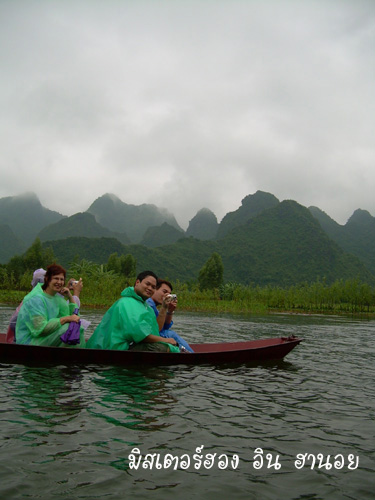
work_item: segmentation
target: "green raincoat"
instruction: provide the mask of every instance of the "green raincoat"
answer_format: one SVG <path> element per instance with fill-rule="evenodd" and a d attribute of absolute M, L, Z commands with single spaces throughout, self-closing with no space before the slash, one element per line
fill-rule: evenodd
<path fill-rule="evenodd" d="M 71 315 L 77 306 L 75 303 L 68 303 L 61 295 L 57 294 L 53 296 L 45 293 L 40 282 L 24 299 L 18 315 L 16 327 L 16 343 L 23 344 L 68 347 L 85 347 L 84 332 L 83 328 L 80 329 L 80 343 L 73 346 L 64 343 L 60 340 L 60 336 L 64 334 L 69 326 L 69 322 L 61 326 L 60 318 Z"/>
<path fill-rule="evenodd" d="M 135 292 L 134 287 L 128 287 L 122 291 L 121 296 L 105 314 L 102 320 L 86 344 L 87 348 L 102 349 L 128 350 L 131 343 L 138 343 L 142 341 L 149 335 L 154 335 L 159 336 L 159 329 L 154 312 L 150 306 Z M 168 344 L 171 352 L 180 352 L 177 347 Z"/>

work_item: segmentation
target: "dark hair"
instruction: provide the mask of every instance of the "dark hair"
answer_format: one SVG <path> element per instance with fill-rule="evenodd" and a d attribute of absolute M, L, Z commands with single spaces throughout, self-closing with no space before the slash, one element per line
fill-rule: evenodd
<path fill-rule="evenodd" d="M 151 276 L 155 278 L 157 282 L 158 278 L 154 272 L 150 271 L 144 271 L 140 273 L 139 273 L 136 278 L 136 281 L 143 281 L 147 276 Z"/>
<path fill-rule="evenodd" d="M 44 283 L 41 288 L 45 291 L 53 276 L 60 274 L 64 274 L 64 278 L 66 278 L 66 271 L 63 267 L 55 263 L 47 267 L 46 273 L 44 279 Z"/>
<path fill-rule="evenodd" d="M 173 286 L 172 285 L 169 281 L 163 279 L 159 279 L 158 278 L 156 287 L 157 291 L 163 284 L 166 284 L 171 290 L 171 291 L 173 290 Z"/>

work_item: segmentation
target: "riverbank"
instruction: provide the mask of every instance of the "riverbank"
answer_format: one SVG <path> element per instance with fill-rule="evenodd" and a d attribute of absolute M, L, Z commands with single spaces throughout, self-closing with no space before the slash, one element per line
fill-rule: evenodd
<path fill-rule="evenodd" d="M 327 283 L 325 279 L 318 279 L 312 283 L 303 283 L 283 288 L 276 285 L 268 285 L 264 286 L 231 282 L 224 283 L 217 288 L 201 290 L 197 283 L 183 283 L 177 280 L 173 285 L 173 291 L 178 297 L 178 306 L 180 311 L 212 313 L 217 314 L 225 313 L 238 314 L 266 314 L 274 312 L 289 312 L 307 314 L 328 314 L 375 315 L 375 288 L 356 279 L 350 280 L 338 280 L 332 283 Z M 69 276 L 79 276 L 83 279 L 84 287 L 80 297 L 82 308 L 89 308 L 108 309 L 121 295 L 122 290 L 134 283 L 136 277 L 130 278 L 114 274 L 102 273 L 98 275 L 87 272 L 81 273 L 70 271 Z M 22 281 L 18 282 L 10 280 L 4 283 L 0 292 L 0 301 L 9 304 L 18 304 L 28 292 L 31 275 L 26 275 Z"/>
<path fill-rule="evenodd" d="M 301 305 L 284 304 L 280 307 L 270 305 L 263 301 L 257 301 L 242 299 L 237 299 L 227 300 L 218 298 L 209 293 L 206 298 L 202 292 L 198 294 L 195 292 L 183 291 L 178 294 L 179 299 L 178 306 L 178 310 L 182 312 L 195 312 L 213 314 L 261 314 L 265 315 L 278 313 L 301 314 L 350 315 L 373 317 L 375 316 L 375 309 L 372 307 L 360 308 L 350 303 L 342 304 L 320 304 L 320 307 Z M 92 296 L 88 294 L 82 294 L 81 299 L 81 309 L 108 309 L 118 297 Z M 23 299 L 27 292 L 12 290 L 0 290 L 0 303 L 16 307 Z"/>

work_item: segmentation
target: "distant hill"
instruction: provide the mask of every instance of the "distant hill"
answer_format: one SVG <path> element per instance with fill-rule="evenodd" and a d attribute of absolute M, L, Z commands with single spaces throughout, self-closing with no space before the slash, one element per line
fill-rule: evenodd
<path fill-rule="evenodd" d="M 216 237 L 219 225 L 217 219 L 216 215 L 210 210 L 206 208 L 203 208 L 197 212 L 197 213 L 190 221 L 186 233 L 187 236 L 191 236 L 198 239 L 203 240 L 208 240 L 213 239 Z"/>
<path fill-rule="evenodd" d="M 126 244 L 130 243 L 130 241 L 126 234 L 116 233 L 104 227 L 97 223 L 93 214 L 85 212 L 87 213 L 78 213 L 70 217 L 64 218 L 53 224 L 47 226 L 41 230 L 38 236 L 41 241 L 58 240 L 76 236 L 78 237 L 97 238 L 105 237 L 106 238 L 117 238 L 121 243 Z"/>
<path fill-rule="evenodd" d="M 167 209 L 159 208 L 154 205 L 148 204 L 144 204 L 137 206 L 124 203 L 117 196 L 110 194 L 106 194 L 94 201 L 87 211 L 95 216 L 98 223 L 104 227 L 116 232 L 127 234 L 130 240 L 135 243 L 140 242 L 144 234 L 149 227 L 158 226 L 166 222 L 173 227 L 182 231 L 175 218 Z"/>
<path fill-rule="evenodd" d="M 151 269 L 163 278 L 186 280 L 193 279 L 214 250 L 216 245 L 212 242 L 204 242 L 189 238 L 184 238 L 171 245 L 155 248 L 149 248 L 140 244 L 123 245 L 115 239 L 103 238 L 98 239 L 73 237 L 63 240 L 43 242 L 43 248 L 51 247 L 59 263 L 66 267 L 76 259 L 85 259 L 100 264 L 105 264 L 112 253 L 120 255 L 131 254 L 137 261 L 137 272 L 147 269 Z"/>
<path fill-rule="evenodd" d="M 331 238 L 337 243 L 343 233 L 343 227 L 335 221 L 328 215 L 323 211 L 317 207 L 311 206 L 308 209 L 313 216 L 318 220 L 322 228 L 327 234 Z"/>
<path fill-rule="evenodd" d="M 315 207 L 309 207 L 310 211 L 319 222 L 321 226 L 328 236 L 340 246 L 343 250 L 356 256 L 366 265 L 369 270 L 375 273 L 375 218 L 371 216 L 368 211 L 358 209 L 354 212 L 345 225 L 340 225 L 333 220 L 324 212 Z"/>
<path fill-rule="evenodd" d="M 106 248 L 106 239 L 100 240 L 100 253 L 98 240 L 86 240 L 83 246 L 78 239 L 49 243 L 58 257 L 69 254 L 70 262 L 75 255 L 100 263 L 105 263 L 111 253 L 132 254 L 137 262 L 137 271 L 148 268 L 154 269 L 157 273 L 172 280 L 190 281 L 197 278 L 199 271 L 214 250 L 221 255 L 224 265 L 224 277 L 226 281 L 234 281 L 247 284 L 288 286 L 305 282 L 311 283 L 320 278 L 330 284 L 337 279 L 349 279 L 358 278 L 370 284 L 375 284 L 375 276 L 355 257 L 347 254 L 327 236 L 316 219 L 312 216 L 308 209 L 293 201 L 283 201 L 273 208 L 266 210 L 243 225 L 235 228 L 220 240 L 203 241 L 192 238 L 182 238 L 173 244 L 155 248 L 147 248 L 142 245 L 129 245 L 114 248 L 113 243 Z M 98 260 L 100 254 L 103 260 Z"/>
<path fill-rule="evenodd" d="M 109 256 L 113 253 L 117 253 L 120 255 L 124 252 L 125 246 L 114 238 L 104 238 L 70 237 L 65 239 L 46 241 L 42 244 L 44 248 L 52 248 L 54 255 L 61 266 L 68 267 L 72 261 L 85 259 L 100 264 L 107 263 Z"/>
<path fill-rule="evenodd" d="M 375 218 L 371 216 L 369 212 L 364 210 L 358 209 L 352 215 L 344 226 L 345 231 L 349 238 L 339 240 L 338 244 L 347 251 L 360 258 L 360 259 L 369 269 L 375 273 Z"/>
<path fill-rule="evenodd" d="M 160 226 L 149 227 L 146 231 L 140 243 L 142 245 L 149 247 L 158 247 L 174 243 L 181 238 L 185 238 L 185 233 L 181 230 L 179 230 L 165 222 Z"/>
<path fill-rule="evenodd" d="M 278 199 L 272 194 L 261 191 L 257 191 L 255 194 L 246 196 L 242 201 L 240 206 L 236 211 L 227 213 L 222 220 L 219 225 L 217 233 L 217 238 L 219 239 L 223 237 L 235 227 L 237 227 L 247 223 L 252 218 L 256 216 L 266 209 L 274 207 L 280 203 Z"/>
<path fill-rule="evenodd" d="M 0 201 L 0 224 L 9 226 L 15 235 L 27 246 L 31 245 L 39 231 L 47 225 L 54 223 L 63 218 L 64 216 L 56 212 L 44 208 L 35 194 L 31 193 L 27 193 L 23 195 L 1 198 Z"/>
<path fill-rule="evenodd" d="M 14 255 L 23 253 L 26 251 L 27 247 L 13 232 L 10 227 L 6 224 L 2 224 L 0 227 L 0 263 L 3 264 L 7 263 Z"/>
<path fill-rule="evenodd" d="M 293 201 L 284 201 L 275 207 L 264 211 L 245 225 L 235 228 L 223 239 L 219 243 L 224 265 L 225 279 L 248 283 L 256 283 L 286 286 L 304 282 L 312 282 L 319 278 L 324 278 L 330 283 L 338 279 L 359 278 L 370 283 L 375 283 L 375 277 L 357 258 L 344 252 L 337 244 L 330 239 L 308 209 Z"/>
<path fill-rule="evenodd" d="M 328 283 L 338 279 L 357 278 L 374 284 L 375 266 L 375 219 L 365 210 L 356 210 L 344 226 L 337 223 L 317 207 L 306 208 L 291 200 L 280 202 L 272 194 L 258 191 L 242 199 L 241 205 L 236 211 L 228 213 L 218 226 L 215 214 L 207 209 L 201 209 L 190 222 L 186 233 L 180 228 L 172 214 L 153 205 L 129 205 L 112 195 L 105 195 L 95 201 L 88 211 L 67 217 L 44 208 L 36 196 L 31 194 L 0 199 L 0 263 L 5 263 L 16 254 L 22 254 L 33 242 L 38 234 L 44 246 L 51 246 L 57 258 L 67 266 L 76 258 L 85 259 L 104 264 L 112 253 L 125 254 L 130 253 L 136 258 L 138 271 L 148 267 L 155 268 L 164 276 L 185 281 L 196 279 L 200 269 L 213 251 L 218 252 L 223 259 L 225 280 L 246 283 L 269 284 L 286 286 L 325 277 Z"/>

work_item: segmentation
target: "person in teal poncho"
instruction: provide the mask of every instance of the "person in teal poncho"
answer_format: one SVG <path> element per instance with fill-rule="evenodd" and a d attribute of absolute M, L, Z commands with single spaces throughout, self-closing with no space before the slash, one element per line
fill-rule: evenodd
<path fill-rule="evenodd" d="M 63 342 L 59 339 L 67 330 L 71 322 L 78 323 L 80 319 L 79 315 L 72 313 L 77 306 L 68 288 L 65 287 L 65 281 L 66 273 L 65 269 L 56 264 L 52 264 L 47 269 L 44 280 L 44 284 L 38 283 L 34 288 L 24 299 L 18 315 L 16 327 L 16 343 L 23 344 L 67 347 L 69 345 Z M 80 329 L 80 341 L 77 347 L 85 347 L 85 343 L 83 329 Z M 68 303 L 64 297 L 68 298 Z"/>
<path fill-rule="evenodd" d="M 159 335 L 159 329 L 155 315 L 152 309 L 145 301 L 152 296 L 156 288 L 157 276 L 151 271 L 144 271 L 138 275 L 134 287 L 128 287 L 122 291 L 121 296 L 105 314 L 102 320 L 88 341 L 86 347 L 96 349 L 133 350 L 141 350 L 165 352 L 179 352 L 175 339 L 169 338 L 164 338 Z"/>

